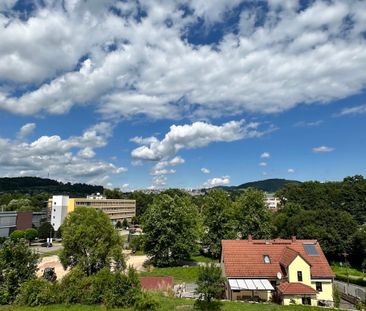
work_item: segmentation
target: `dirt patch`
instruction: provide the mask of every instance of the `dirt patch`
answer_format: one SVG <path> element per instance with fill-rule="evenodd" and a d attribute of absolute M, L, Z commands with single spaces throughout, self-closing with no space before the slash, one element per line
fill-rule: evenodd
<path fill-rule="evenodd" d="M 53 255 L 53 256 L 44 257 L 38 265 L 38 269 L 37 274 L 38 277 L 42 277 L 44 269 L 50 267 L 55 268 L 55 272 L 58 280 L 62 279 L 69 271 L 69 269 L 65 270 L 64 269 L 57 255 Z"/>

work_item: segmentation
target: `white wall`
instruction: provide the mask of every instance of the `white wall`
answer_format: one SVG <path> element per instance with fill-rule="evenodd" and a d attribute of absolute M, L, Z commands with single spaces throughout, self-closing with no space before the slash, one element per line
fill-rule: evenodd
<path fill-rule="evenodd" d="M 57 231 L 64 221 L 67 215 L 67 211 L 68 205 L 69 196 L 53 196 L 52 200 L 51 219 L 51 223 L 55 231 Z"/>

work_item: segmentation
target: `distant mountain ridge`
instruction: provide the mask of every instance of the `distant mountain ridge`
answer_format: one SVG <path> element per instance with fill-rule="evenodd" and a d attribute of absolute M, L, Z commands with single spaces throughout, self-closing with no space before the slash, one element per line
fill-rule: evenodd
<path fill-rule="evenodd" d="M 276 192 L 285 186 L 285 185 L 294 183 L 298 184 L 302 183 L 300 181 L 283 179 L 266 179 L 268 180 L 263 180 L 245 183 L 240 185 L 235 188 L 239 189 L 243 189 L 251 187 L 256 188 L 263 191 L 271 193 Z"/>
<path fill-rule="evenodd" d="M 272 193 L 276 192 L 284 187 L 285 185 L 290 184 L 298 184 L 302 183 L 300 181 L 283 179 L 279 179 L 275 178 L 276 179 L 269 179 L 257 181 L 249 182 L 236 186 L 222 187 L 218 187 L 216 188 L 221 188 L 227 190 L 239 190 L 248 188 L 252 187 L 265 192 Z"/>
<path fill-rule="evenodd" d="M 86 195 L 98 192 L 103 193 L 104 189 L 103 186 L 98 186 L 80 183 L 70 184 L 72 183 L 64 183 L 54 180 L 46 178 L 34 177 L 4 177 L 0 179 L 0 193 L 12 193 L 35 194 L 45 192 L 55 194 L 63 194 L 73 196 L 86 196 Z"/>

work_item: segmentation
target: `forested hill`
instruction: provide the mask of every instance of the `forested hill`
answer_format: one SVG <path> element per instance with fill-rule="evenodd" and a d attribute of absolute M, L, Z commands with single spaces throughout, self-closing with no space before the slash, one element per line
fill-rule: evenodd
<path fill-rule="evenodd" d="M 0 179 L 0 193 L 12 193 L 35 194 L 43 192 L 54 194 L 67 194 L 73 196 L 85 196 L 89 194 L 98 192 L 103 193 L 104 189 L 102 186 L 97 186 L 79 183 L 72 184 L 70 183 L 63 183 L 55 180 L 43 178 L 35 177 L 5 177 Z"/>
<path fill-rule="evenodd" d="M 242 184 L 236 187 L 233 188 L 236 189 L 243 189 L 251 187 L 260 190 L 267 192 L 272 193 L 276 192 L 284 187 L 285 185 L 290 184 L 300 184 L 301 182 L 293 180 L 279 179 L 269 179 L 265 180 L 250 182 Z"/>

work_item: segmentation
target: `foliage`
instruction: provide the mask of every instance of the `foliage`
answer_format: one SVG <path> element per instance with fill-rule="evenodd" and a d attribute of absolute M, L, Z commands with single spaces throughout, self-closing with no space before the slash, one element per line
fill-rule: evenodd
<path fill-rule="evenodd" d="M 236 237 L 234 222 L 232 202 L 225 191 L 218 189 L 210 191 L 204 199 L 202 210 L 202 214 L 204 215 L 204 231 L 202 241 L 203 245 L 207 246 L 210 254 L 213 258 L 218 258 L 221 253 L 221 240 L 226 239 L 231 239 Z"/>
<path fill-rule="evenodd" d="M 127 219 L 123 219 L 122 226 L 123 228 L 127 228 L 128 227 L 128 223 Z"/>
<path fill-rule="evenodd" d="M 26 238 L 25 237 L 25 232 L 22 230 L 14 230 L 10 235 L 10 239 L 14 240 L 18 240 Z"/>
<path fill-rule="evenodd" d="M 38 237 L 41 239 L 46 239 L 54 236 L 54 230 L 52 226 L 49 222 L 42 222 L 38 229 Z"/>
<path fill-rule="evenodd" d="M 62 242 L 64 247 L 60 255 L 60 259 L 64 267 L 72 267 L 79 265 L 87 275 L 93 274 L 105 267 L 110 267 L 112 260 L 116 261 L 119 267 L 124 268 L 125 264 L 122 254 L 122 241 L 117 230 L 114 228 L 107 215 L 101 211 L 93 209 L 78 207 L 75 211 L 69 214 L 63 225 L 62 234 L 63 238 Z"/>
<path fill-rule="evenodd" d="M 323 183 L 317 182 L 306 182 L 299 184 L 291 184 L 287 185 L 276 194 L 281 199 L 283 204 L 292 203 L 298 203 L 306 210 L 332 209 L 347 212 L 351 214 L 359 225 L 366 223 L 366 203 L 365 199 L 366 195 L 366 180 L 360 175 L 350 177 L 346 177 L 342 182 L 327 182 Z"/>
<path fill-rule="evenodd" d="M 360 268 L 363 266 L 363 269 L 366 270 L 366 224 L 363 224 L 365 225 L 359 227 L 358 230 L 356 230 L 351 239 L 351 245 L 350 260 L 352 264 L 353 265 Z"/>
<path fill-rule="evenodd" d="M 32 206 L 31 200 L 27 198 L 22 198 L 18 199 L 15 199 L 11 200 L 5 208 L 6 211 L 33 211 L 37 210 Z"/>
<path fill-rule="evenodd" d="M 268 179 L 266 180 L 257 181 L 253 182 L 250 182 L 237 186 L 236 189 L 241 189 L 254 188 L 258 190 L 270 193 L 273 193 L 278 191 L 282 188 L 289 184 L 300 184 L 300 181 L 281 179 Z"/>
<path fill-rule="evenodd" d="M 199 299 L 204 301 L 208 303 L 212 302 L 213 300 L 221 298 L 224 291 L 224 279 L 222 276 L 222 272 L 221 267 L 213 263 L 210 263 L 199 267 L 197 283 L 196 293 L 199 294 Z"/>
<path fill-rule="evenodd" d="M 0 178 L 0 192 L 14 193 L 19 196 L 19 194 L 27 194 L 36 195 L 40 194 L 44 196 L 45 193 L 48 193 L 47 197 L 41 202 L 43 202 L 48 199 L 49 194 L 55 193 L 68 195 L 78 197 L 83 197 L 89 194 L 98 192 L 103 193 L 104 188 L 101 186 L 97 186 L 79 183 L 74 184 L 68 183 L 64 183 L 54 180 L 45 178 L 33 177 L 7 177 L 3 178 Z"/>
<path fill-rule="evenodd" d="M 142 293 L 135 302 L 134 309 L 138 311 L 150 311 L 159 310 L 160 308 L 160 304 L 158 300 L 152 295 L 146 292 L 142 292 Z"/>
<path fill-rule="evenodd" d="M 363 277 L 348 277 L 342 274 L 336 274 L 336 279 L 340 281 L 347 282 L 364 287 L 366 287 L 366 279 L 365 281 Z"/>
<path fill-rule="evenodd" d="M 265 239 L 270 238 L 271 234 L 271 215 L 269 210 L 265 203 L 264 193 L 253 188 L 248 188 L 239 197 L 234 204 L 235 204 L 235 212 L 237 224 L 237 231 L 242 238 L 246 238 L 250 234 L 254 237 L 258 239 Z"/>
<path fill-rule="evenodd" d="M 24 239 L 17 240 L 7 239 L 0 248 L 0 304 L 5 304 L 13 302 L 22 283 L 34 278 L 37 267 L 38 255 L 32 252 Z"/>
<path fill-rule="evenodd" d="M 44 279 L 31 279 L 21 285 L 19 293 L 16 300 L 17 304 L 33 307 L 37 306 L 53 304 L 61 302 L 59 298 L 59 293 L 57 284 L 53 284 Z"/>
<path fill-rule="evenodd" d="M 341 300 L 341 294 L 337 286 L 333 286 L 333 296 L 334 306 L 337 308 L 339 308 Z"/>
<path fill-rule="evenodd" d="M 176 196 L 172 197 L 166 194 L 160 194 L 154 201 L 145 213 L 143 220 L 143 228 L 145 233 L 144 238 L 144 247 L 146 254 L 151 257 L 151 262 L 157 266 L 171 266 L 175 265 L 184 259 L 188 259 L 195 249 L 198 235 L 197 220 L 197 212 L 196 208 L 192 203 L 189 197 L 182 197 Z"/>
<path fill-rule="evenodd" d="M 115 226 L 115 228 L 120 229 L 122 228 L 122 224 L 121 221 L 118 220 Z"/>
<path fill-rule="evenodd" d="M 141 235 L 137 235 L 139 236 L 131 236 L 131 240 L 129 244 L 130 248 L 131 248 L 132 252 L 143 251 L 144 249 L 144 237 Z"/>
<path fill-rule="evenodd" d="M 24 231 L 24 238 L 29 241 L 29 244 L 38 237 L 38 232 L 37 230 L 33 228 L 29 228 Z"/>
<path fill-rule="evenodd" d="M 304 210 L 299 204 L 287 203 L 275 216 L 273 221 L 274 225 L 274 236 L 285 238 L 289 238 L 294 235 L 301 239 L 317 239 L 321 245 L 323 250 L 329 259 L 336 260 L 341 258 L 341 254 L 349 249 L 350 245 L 350 239 L 358 226 L 350 214 L 346 212 L 332 209 Z"/>

